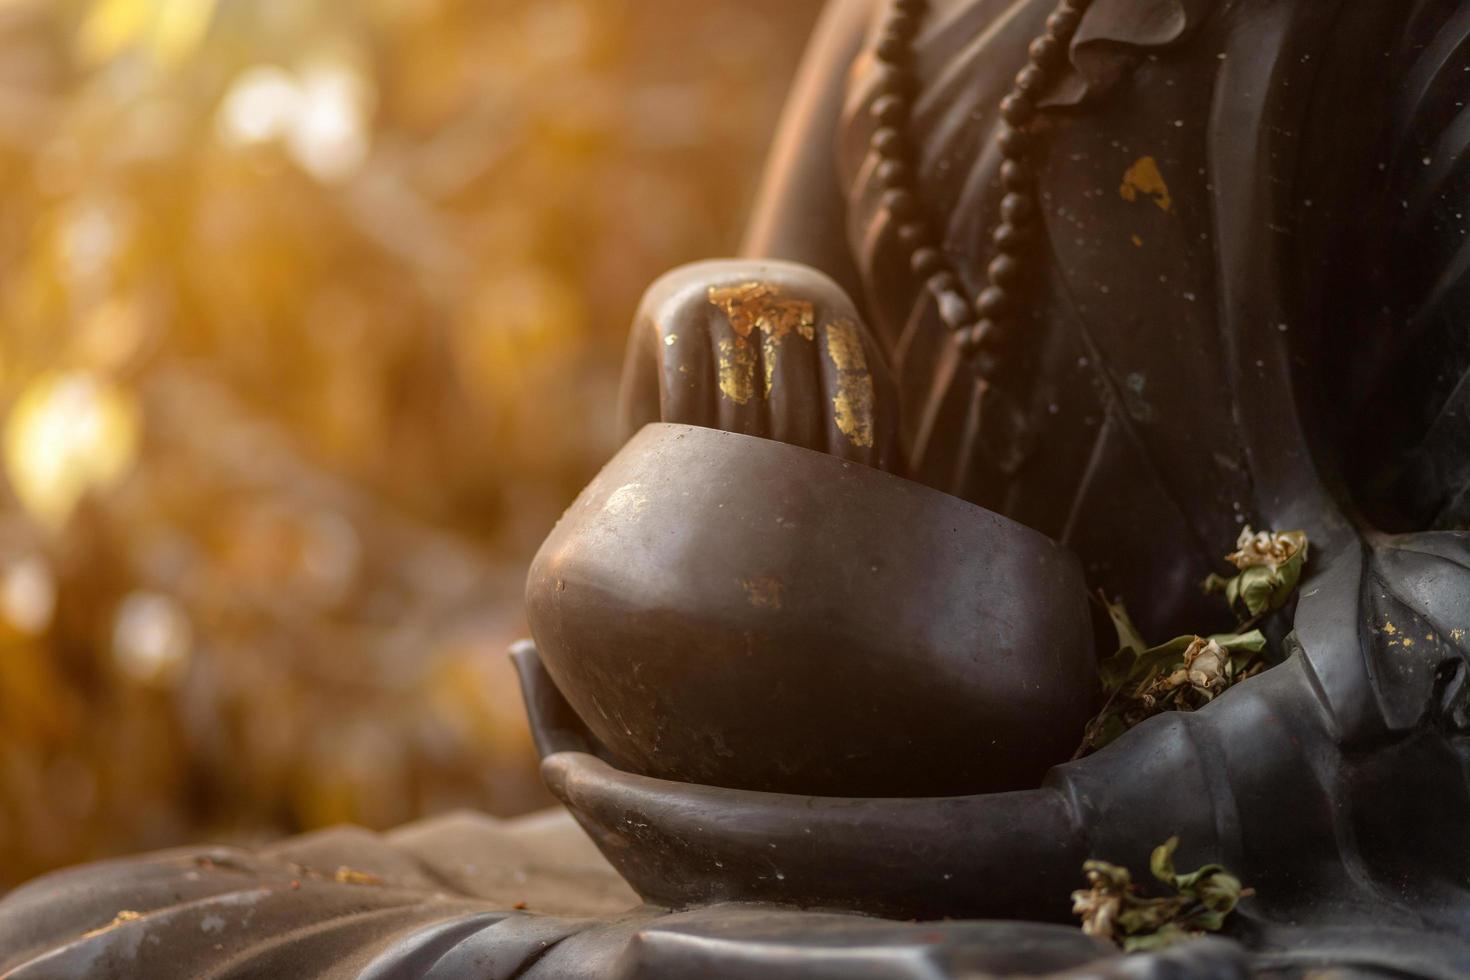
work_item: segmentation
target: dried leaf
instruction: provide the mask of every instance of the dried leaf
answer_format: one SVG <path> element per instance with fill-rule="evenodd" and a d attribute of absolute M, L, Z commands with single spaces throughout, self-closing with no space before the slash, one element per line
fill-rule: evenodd
<path fill-rule="evenodd" d="M 1156 848 L 1151 854 L 1150 869 L 1155 878 L 1167 885 L 1173 885 L 1175 881 L 1175 870 L 1173 860 L 1173 855 L 1179 843 L 1179 838 L 1175 836 Z"/>
<path fill-rule="evenodd" d="M 1099 592 L 1100 598 L 1116 631 L 1119 649 L 1124 650 L 1130 649 L 1140 653 L 1146 649 L 1147 645 L 1128 613 L 1124 604 L 1120 601 L 1116 602 L 1110 601 Z"/>
<path fill-rule="evenodd" d="M 1187 939 L 1196 938 L 1193 934 L 1186 932 L 1173 923 L 1166 923 L 1154 932 L 1128 937 L 1122 944 L 1125 952 L 1144 952 L 1161 949 Z"/>

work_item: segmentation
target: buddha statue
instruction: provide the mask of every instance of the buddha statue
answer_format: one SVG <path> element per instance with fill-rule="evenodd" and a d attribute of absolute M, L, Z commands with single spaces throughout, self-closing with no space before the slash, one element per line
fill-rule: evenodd
<path fill-rule="evenodd" d="M 16 976 L 146 975 L 499 976 L 1309 976 L 1463 976 L 1470 972 L 1470 562 L 1466 199 L 1470 194 L 1470 3 L 1450 0 L 834 0 L 820 22 L 782 124 L 742 257 L 680 268 L 651 287 L 631 332 L 621 408 L 631 443 L 552 535 L 527 588 L 536 641 L 515 651 L 547 781 L 606 860 L 565 822 L 502 825 L 466 816 L 381 837 L 343 830 L 262 850 L 198 849 L 61 872 L 0 900 L 0 965 Z M 1312 561 L 1294 600 L 1259 624 L 1282 661 L 1195 711 L 1159 713 L 1085 759 L 1067 752 L 1100 699 L 1092 669 L 1108 634 L 1076 601 L 1083 588 L 1126 599 L 1142 633 L 1162 637 L 1226 629 L 1230 616 L 1199 585 L 1245 525 L 1305 531 Z M 1126 957 L 1064 923 L 1086 859 L 1145 869 L 1155 846 L 1174 836 L 1184 865 L 1219 861 L 1252 888 L 1219 937 Z M 731 604 L 696 577 L 789 532 L 781 562 L 820 555 L 828 574 L 730 579 Z M 979 576 L 936 530 L 958 504 L 983 531 L 1001 575 Z M 980 682 L 945 643 L 950 622 L 999 638 Z M 985 695 L 989 683 L 1026 708 L 950 729 L 954 703 Z M 887 612 L 918 637 L 899 670 L 874 668 Z M 730 735 L 705 670 L 769 731 Z M 698 666 L 654 650 L 660 636 L 706 638 Z M 759 658 L 790 633 L 821 667 Z M 817 535 L 829 507 L 873 541 Z M 891 705 L 853 728 L 832 702 Z M 967 618 L 954 582 L 976 583 L 982 619 Z M 614 570 L 572 561 L 644 548 Z M 805 634 L 772 613 L 818 608 Z M 689 702 L 713 722 L 667 724 Z M 912 698 L 938 699 L 945 711 L 901 711 Z"/>

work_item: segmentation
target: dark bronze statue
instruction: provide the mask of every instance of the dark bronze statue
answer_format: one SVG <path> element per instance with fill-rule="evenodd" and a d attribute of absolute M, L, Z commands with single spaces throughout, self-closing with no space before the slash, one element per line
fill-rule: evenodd
<path fill-rule="evenodd" d="M 389 840 L 336 835 L 261 852 L 196 851 L 53 875 L 0 902 L 0 960 L 19 976 L 249 974 L 289 962 L 332 976 L 915 977 L 1065 973 L 1077 976 L 1470 976 L 1470 552 L 1470 222 L 1470 2 L 1423 0 L 835 0 L 821 22 L 780 136 L 743 259 L 684 267 L 652 286 L 633 326 L 622 405 L 631 441 L 564 517 L 532 567 L 527 602 L 535 640 L 515 652 L 548 784 L 646 905 L 640 910 L 592 856 L 527 845 L 524 828 L 405 830 Z M 1312 558 L 1294 601 L 1259 624 L 1284 660 L 1196 711 L 1158 714 L 1095 754 L 1069 761 L 1100 696 L 1095 661 L 1111 641 L 1086 592 L 1125 597 L 1146 636 L 1227 630 L 1232 617 L 1199 587 L 1244 525 L 1306 531 Z M 1154 847 L 1173 836 L 1184 866 L 1220 861 L 1252 888 L 1223 935 L 1128 958 L 1064 925 L 1087 858 L 1143 870 Z M 452 858 L 493 864 L 557 885 L 521 913 L 503 877 L 455 873 Z M 228 944 L 199 923 L 221 916 Z"/>

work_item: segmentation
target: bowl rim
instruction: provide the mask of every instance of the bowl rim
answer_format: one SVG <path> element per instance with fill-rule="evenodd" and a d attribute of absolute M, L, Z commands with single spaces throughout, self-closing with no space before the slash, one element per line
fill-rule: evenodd
<path fill-rule="evenodd" d="M 1058 554 L 1075 561 L 1081 571 L 1081 559 L 1065 544 L 1037 529 L 1005 514 L 990 509 L 949 492 L 904 475 L 888 471 L 858 460 L 847 460 L 827 452 L 797 445 L 774 438 L 688 423 L 659 421 L 645 424 L 615 451 L 603 465 L 603 470 L 616 458 L 626 452 L 637 442 L 676 432 L 692 433 L 701 440 L 733 438 L 777 455 L 784 454 L 822 467 L 866 471 L 862 478 L 905 488 L 905 492 L 915 493 L 962 512 L 968 511 L 998 523 L 1008 530 L 1021 533 L 1021 538 L 1032 539 Z M 597 482 L 595 477 L 587 486 Z"/>

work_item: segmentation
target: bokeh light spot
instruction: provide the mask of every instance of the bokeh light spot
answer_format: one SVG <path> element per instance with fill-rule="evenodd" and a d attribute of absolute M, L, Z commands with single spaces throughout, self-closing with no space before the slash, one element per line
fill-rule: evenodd
<path fill-rule="evenodd" d="M 112 486 L 125 476 L 136 459 L 141 427 L 140 411 L 132 393 L 84 372 L 47 373 L 26 386 L 6 422 L 3 435 L 5 468 L 17 498 L 32 515 L 54 528 L 64 523 L 84 494 Z"/>

